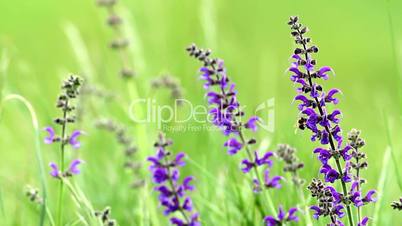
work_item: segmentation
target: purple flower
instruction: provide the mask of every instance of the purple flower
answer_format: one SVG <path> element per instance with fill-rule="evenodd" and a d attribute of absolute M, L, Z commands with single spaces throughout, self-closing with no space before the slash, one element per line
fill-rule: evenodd
<path fill-rule="evenodd" d="M 53 143 L 55 141 L 56 135 L 54 129 L 51 127 L 47 127 L 44 129 L 47 133 L 48 131 L 48 135 L 46 138 L 45 136 L 44 143 L 49 144 Z"/>
<path fill-rule="evenodd" d="M 315 219 L 320 219 L 318 218 L 322 215 L 321 210 L 321 208 L 317 206 L 314 205 L 309 208 L 314 211 L 313 216 Z"/>
<path fill-rule="evenodd" d="M 358 226 L 367 226 L 368 224 L 369 217 L 368 219 L 368 217 L 364 217 L 357 225 Z"/>
<path fill-rule="evenodd" d="M 291 28 L 291 34 L 294 38 L 295 42 L 298 46 L 294 51 L 289 69 L 291 73 L 290 80 L 297 85 L 296 89 L 297 93 L 294 99 L 299 102 L 298 108 L 300 112 L 300 118 L 298 127 L 303 130 L 307 129 L 311 131 L 311 141 L 318 141 L 323 145 L 328 145 L 328 148 L 317 148 L 313 151 L 318 157 L 322 165 L 320 171 L 324 176 L 325 182 L 330 183 L 339 182 L 342 188 L 342 192 L 337 192 L 334 187 L 327 186 L 322 182 L 313 181 L 309 188 L 313 195 L 321 204 L 310 207 L 314 212 L 313 216 L 318 219 L 321 216 L 330 217 L 332 225 L 344 225 L 338 220 L 346 214 L 343 211 L 345 204 L 349 223 L 353 224 L 350 200 L 358 209 L 364 203 L 373 201 L 372 195 L 376 192 L 372 190 L 362 199 L 358 184 L 352 183 L 349 193 L 347 188 L 353 177 L 360 182 L 359 170 L 366 167 L 367 163 L 358 161 L 351 163 L 352 158 L 357 159 L 364 158 L 365 154 L 357 152 L 357 149 L 364 145 L 364 141 L 358 140 L 356 135 L 347 138 L 352 143 L 344 145 L 343 140 L 342 130 L 339 124 L 342 113 L 338 108 L 329 113 L 329 109 L 340 102 L 336 95 L 342 91 L 336 88 L 332 88 L 327 93 L 317 80 L 321 79 L 325 80 L 329 79 L 329 73 L 334 71 L 328 66 L 323 66 L 317 70 L 316 61 L 312 56 L 319 51 L 317 46 L 311 44 L 311 40 L 306 34 L 309 29 L 300 23 L 298 17 L 291 17 L 288 23 Z M 330 192 L 331 196 L 318 192 L 324 188 Z M 352 175 L 352 168 L 355 169 L 356 175 Z M 323 200 L 322 196 L 327 196 L 328 200 Z"/>
<path fill-rule="evenodd" d="M 75 175 L 80 173 L 80 171 L 78 167 L 82 162 L 83 164 L 83 161 L 79 159 L 76 159 L 74 160 L 70 163 L 69 170 L 70 173 Z"/>
<path fill-rule="evenodd" d="M 175 225 L 181 226 L 200 226 L 198 218 L 198 213 L 193 212 L 193 206 L 191 198 L 187 194 L 188 191 L 194 191 L 194 186 L 190 184 L 194 179 L 192 176 L 186 177 L 180 183 L 180 176 L 179 167 L 183 167 L 185 164 L 185 153 L 178 153 L 174 158 L 166 148 L 172 144 L 172 141 L 166 139 L 163 134 L 160 134 L 158 142 L 155 144 L 156 150 L 156 155 L 148 157 L 147 160 L 152 163 L 149 169 L 152 174 L 153 180 L 156 185 L 154 190 L 160 193 L 158 197 L 160 205 L 164 208 L 163 212 L 166 216 L 180 211 L 186 217 L 180 218 L 173 216 L 170 218 L 170 222 Z"/>
<path fill-rule="evenodd" d="M 316 148 L 314 151 L 314 153 L 318 154 L 318 158 L 321 162 L 323 165 L 327 165 L 328 160 L 332 157 L 332 155 L 329 150 L 322 148 Z"/>
<path fill-rule="evenodd" d="M 223 144 L 225 145 L 223 146 L 228 147 L 228 153 L 229 155 L 233 155 L 235 154 L 243 148 L 243 144 L 240 142 L 235 138 L 231 138 Z"/>
<path fill-rule="evenodd" d="M 270 172 L 268 169 L 264 171 L 264 183 L 265 187 L 270 188 L 277 188 L 277 189 L 281 188 L 281 184 L 279 183 L 282 178 L 283 180 L 283 177 L 279 176 L 273 176 L 272 178 L 269 176 Z"/>
<path fill-rule="evenodd" d="M 51 168 L 50 176 L 51 174 L 51 176 L 56 178 L 60 178 L 61 174 L 61 173 L 56 163 L 52 162 L 50 162 L 49 165 Z"/>
<path fill-rule="evenodd" d="M 370 190 L 362 200 L 364 203 L 375 202 L 376 202 L 376 198 L 371 197 L 377 192 L 374 190 Z"/>
<path fill-rule="evenodd" d="M 336 170 L 332 169 L 330 165 L 326 164 L 324 165 L 323 165 L 320 171 L 321 174 L 322 172 L 325 176 L 325 181 L 327 182 L 334 183 L 335 180 L 339 179 L 339 174 Z"/>
<path fill-rule="evenodd" d="M 69 176 L 76 175 L 80 173 L 80 171 L 78 167 L 83 161 L 79 159 L 76 159 L 71 162 L 67 171 L 65 172 L 61 172 L 61 171 L 56 163 L 52 162 L 48 163 L 51 168 L 51 170 L 50 175 L 55 178 L 67 177 Z"/>
<path fill-rule="evenodd" d="M 69 139 L 69 144 L 75 149 L 76 149 L 80 148 L 81 144 L 78 140 L 78 137 L 83 134 L 82 131 L 74 130 Z"/>
<path fill-rule="evenodd" d="M 254 162 L 250 162 L 250 160 L 249 159 L 245 159 L 240 163 L 244 166 L 240 169 L 242 169 L 243 173 L 248 173 L 255 165 L 255 163 Z"/>
<path fill-rule="evenodd" d="M 325 102 L 330 103 L 332 102 L 333 104 L 337 104 L 339 103 L 339 99 L 333 97 L 335 94 L 340 93 L 342 92 L 338 89 L 331 89 L 325 97 Z"/>
<path fill-rule="evenodd" d="M 328 66 L 323 66 L 325 67 L 321 67 L 317 73 L 317 74 L 319 78 L 324 78 L 322 79 L 327 80 L 329 77 L 327 73 L 327 72 L 331 72 L 333 70 Z"/>
<path fill-rule="evenodd" d="M 246 127 L 244 128 L 247 128 L 255 132 L 257 131 L 257 126 L 256 124 L 259 120 L 260 119 L 256 116 L 252 116 L 247 122 L 244 126 Z"/>
<path fill-rule="evenodd" d="M 283 224 L 284 223 L 293 221 L 294 222 L 298 222 L 299 218 L 295 215 L 298 210 L 296 209 L 298 208 L 290 208 L 286 213 L 283 209 L 281 205 L 279 208 L 279 211 L 277 217 L 270 216 L 266 216 L 264 219 L 265 225 L 268 226 L 278 226 Z"/>
<path fill-rule="evenodd" d="M 255 162 L 257 166 L 261 166 L 266 165 L 270 167 L 272 167 L 273 162 L 272 161 L 270 158 L 273 156 L 273 152 L 267 152 L 260 158 L 257 151 L 254 152 L 255 158 Z"/>

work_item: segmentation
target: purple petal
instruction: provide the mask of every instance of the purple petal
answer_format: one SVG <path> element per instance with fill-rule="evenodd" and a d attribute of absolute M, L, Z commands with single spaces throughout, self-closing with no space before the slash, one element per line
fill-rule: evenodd
<path fill-rule="evenodd" d="M 59 178 L 60 176 L 60 172 L 56 163 L 52 162 L 50 162 L 49 165 L 50 166 L 52 170 L 51 170 L 50 174 L 52 177 Z"/>
<path fill-rule="evenodd" d="M 55 132 L 53 128 L 51 127 L 47 127 L 44 129 L 48 134 L 48 136 L 44 138 L 44 143 L 49 144 L 53 143 L 54 141 L 55 136 Z"/>
<path fill-rule="evenodd" d="M 69 141 L 69 144 L 75 149 L 76 149 L 80 148 L 81 144 L 78 140 L 78 137 L 84 133 L 80 132 L 82 131 L 76 130 L 71 134 Z"/>
<path fill-rule="evenodd" d="M 80 172 L 80 171 L 78 167 L 82 162 L 83 164 L 83 161 L 79 159 L 77 159 L 73 160 L 70 164 L 69 168 L 69 172 L 72 174 L 79 174 Z"/>
<path fill-rule="evenodd" d="M 257 126 L 256 124 L 259 120 L 260 119 L 256 116 L 252 116 L 247 122 L 245 125 L 245 128 L 247 128 L 253 131 L 254 132 L 258 131 L 257 130 Z"/>

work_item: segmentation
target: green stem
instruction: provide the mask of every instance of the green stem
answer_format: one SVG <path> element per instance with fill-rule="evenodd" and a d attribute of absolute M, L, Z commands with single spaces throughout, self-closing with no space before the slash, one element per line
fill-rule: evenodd
<path fill-rule="evenodd" d="M 66 140 L 66 136 L 65 138 L 66 133 L 67 115 L 69 101 L 67 100 L 63 109 L 63 120 L 61 136 L 60 135 L 61 140 L 61 144 L 60 146 L 61 152 L 59 166 L 60 164 L 60 173 L 63 174 L 64 170 L 64 156 Z M 64 182 L 62 178 L 61 178 L 60 178 L 58 194 L 58 201 L 57 222 L 57 226 L 62 226 L 63 208 L 63 200 Z M 64 176 L 60 175 L 60 177 Z"/>
<path fill-rule="evenodd" d="M 248 157 L 250 160 L 250 161 L 254 162 L 255 161 L 253 157 L 250 149 L 247 143 L 241 130 L 239 130 L 239 136 L 243 145 L 244 146 L 245 146 Z M 277 215 L 277 213 L 268 190 L 267 188 L 265 193 L 264 191 L 264 196 L 271 210 L 274 215 Z M 265 185 L 264 184 L 258 171 L 256 164 L 253 165 L 253 170 L 258 181 L 260 185 L 261 186 Z"/>
<path fill-rule="evenodd" d="M 305 196 L 303 190 L 302 191 L 302 186 L 303 185 L 294 183 L 295 186 L 298 194 L 299 196 L 299 198 L 302 202 L 303 207 L 304 205 L 305 217 L 306 224 L 307 226 L 311 226 L 313 225 L 311 219 L 309 212 L 309 208 L 306 202 Z M 298 178 L 298 173 L 296 172 L 294 172 L 293 175 L 294 178 Z"/>
<path fill-rule="evenodd" d="M 171 191 L 172 191 L 175 198 L 175 199 L 179 201 L 180 200 L 175 188 L 171 175 L 171 171 L 168 160 L 166 157 L 165 160 L 166 168 L 168 172 L 168 178 L 169 184 L 171 187 Z M 185 213 L 181 207 L 179 207 L 179 211 L 185 220 L 187 225 L 188 224 L 190 223 L 189 217 L 185 214 Z"/>
<path fill-rule="evenodd" d="M 360 171 L 359 164 L 359 160 L 357 157 L 356 161 L 357 169 L 356 169 L 357 185 L 357 189 L 360 193 Z M 361 209 L 359 205 L 357 208 L 357 219 L 359 223 L 361 219 Z M 356 147 L 356 151 L 357 153 L 357 149 Z"/>
<path fill-rule="evenodd" d="M 327 133 L 328 133 L 330 146 L 333 151 L 336 151 L 337 149 L 334 143 L 332 134 L 329 127 L 326 125 L 324 127 Z M 354 226 L 350 205 L 348 204 L 347 203 L 346 207 L 349 223 L 350 226 Z M 314 97 L 314 99 L 318 108 L 320 115 L 320 116 L 324 116 L 324 112 L 322 107 L 317 97 Z M 339 157 L 334 160 L 336 161 L 337 169 L 339 173 L 341 178 L 343 177 L 343 174 L 341 165 L 339 161 Z M 341 183 L 344 197 L 347 197 L 348 193 L 347 191 L 345 182 L 341 179 Z M 306 70 L 307 74 L 308 82 L 311 88 L 313 85 L 311 74 L 309 70 Z M 306 44 L 303 43 L 304 52 L 305 60 L 308 61 L 309 59 Z M 297 30 L 300 35 L 301 40 L 303 40 L 303 36 L 298 28 Z"/>

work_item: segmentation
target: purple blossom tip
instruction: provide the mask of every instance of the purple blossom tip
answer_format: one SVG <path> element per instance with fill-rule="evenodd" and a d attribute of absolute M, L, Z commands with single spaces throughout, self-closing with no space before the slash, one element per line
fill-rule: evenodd
<path fill-rule="evenodd" d="M 80 169 L 77 167 L 81 164 L 85 162 L 84 161 L 79 159 L 77 159 L 73 160 L 70 164 L 69 168 L 69 172 L 74 175 L 76 175 L 80 173 Z"/>
<path fill-rule="evenodd" d="M 278 214 L 276 217 L 272 216 L 266 216 L 264 219 L 265 225 L 268 226 L 279 226 L 284 224 L 284 223 L 293 221 L 294 222 L 298 222 L 299 220 L 299 218 L 295 215 L 298 210 L 296 209 L 298 208 L 290 208 L 286 213 L 284 210 L 282 206 L 281 207 L 280 205 Z"/>
<path fill-rule="evenodd" d="M 254 132 L 256 132 L 258 128 L 257 125 L 258 120 L 259 122 L 259 118 L 256 116 L 252 116 L 247 122 L 245 125 L 245 128 L 247 128 L 253 131 Z"/>
<path fill-rule="evenodd" d="M 55 132 L 53 128 L 49 126 L 50 127 L 46 127 L 44 130 L 48 133 L 48 136 L 44 138 L 44 143 L 48 144 L 52 144 L 53 143 L 56 136 Z"/>
<path fill-rule="evenodd" d="M 69 139 L 69 144 L 75 149 L 76 149 L 80 148 L 81 144 L 78 140 L 78 138 L 79 136 L 85 134 L 82 131 L 76 130 L 74 131 L 73 131 Z"/>
<path fill-rule="evenodd" d="M 52 162 L 50 162 L 49 165 L 51 168 L 50 176 L 51 174 L 51 176 L 56 178 L 60 178 L 61 174 L 61 172 L 60 172 L 58 167 L 56 163 Z"/>
<path fill-rule="evenodd" d="M 228 147 L 228 151 L 227 151 L 229 155 L 233 155 L 240 151 L 243 147 L 243 144 L 240 142 L 235 138 L 231 138 L 226 142 L 223 144 L 225 145 L 223 146 Z"/>

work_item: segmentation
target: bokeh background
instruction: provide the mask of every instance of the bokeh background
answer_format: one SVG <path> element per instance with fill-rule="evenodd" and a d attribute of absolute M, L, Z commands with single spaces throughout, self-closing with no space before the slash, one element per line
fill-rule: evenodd
<path fill-rule="evenodd" d="M 184 89 L 184 97 L 195 104 L 205 104 L 204 92 L 197 78 L 198 63 L 188 57 L 184 49 L 193 42 L 203 47 L 212 49 L 215 56 L 225 59 L 228 73 L 237 84 L 240 101 L 247 106 L 247 113 L 267 99 L 275 98 L 275 132 L 260 131 L 257 136 L 265 148 L 274 149 L 278 143 L 288 143 L 297 148 L 299 157 L 307 165 L 301 174 L 308 182 L 318 175 L 319 163 L 311 152 L 316 144 L 309 143 L 309 133 L 296 131 L 297 107 L 291 104 L 295 92 L 286 72 L 294 45 L 286 23 L 290 15 L 299 15 L 303 23 L 310 28 L 310 36 L 320 49 L 317 59 L 319 65 L 330 65 L 337 74 L 324 84 L 325 88 L 338 87 L 343 93 L 339 106 L 344 116 L 342 124 L 345 133 L 352 128 L 360 129 L 367 143 L 364 149 L 368 156 L 369 167 L 362 175 L 368 180 L 363 189 L 379 188 L 378 203 L 365 208 L 364 212 L 375 217 L 374 222 L 378 225 L 401 225 L 401 214 L 391 209 L 389 203 L 401 197 L 401 167 L 402 61 L 402 2 L 396 0 L 316 1 L 267 1 L 263 0 L 241 1 L 211 0 L 120 0 L 116 11 L 125 18 L 124 26 L 131 43 L 129 52 L 138 76 L 133 84 L 121 79 L 118 74 L 120 63 L 118 56 L 108 46 L 114 32 L 106 25 L 107 12 L 92 0 L 84 1 L 75 0 L 61 1 L 42 0 L 38 1 L 14 0 L 0 2 L 0 21 L 1 87 L 3 96 L 13 93 L 25 97 L 32 105 L 38 117 L 40 128 L 50 124 L 59 114 L 54 105 L 61 81 L 71 73 L 86 77 L 89 83 L 115 94 L 118 99 L 114 101 L 91 98 L 85 111 L 85 120 L 76 126 L 87 132 L 79 155 L 86 161 L 82 174 L 75 180 L 97 210 L 111 205 L 113 216 L 122 225 L 168 225 L 155 205 L 155 196 L 150 187 L 135 190 L 128 188 L 131 176 L 122 167 L 124 159 L 121 149 L 111 135 L 94 127 L 94 120 L 101 117 L 112 118 L 127 125 L 135 141 L 143 144 L 137 159 L 144 161 L 145 156 L 153 153 L 152 145 L 157 129 L 154 124 L 142 125 L 147 133 L 146 139 L 136 132 L 139 125 L 132 123 L 127 115 L 127 108 L 130 102 L 129 90 L 134 84 L 142 98 L 150 93 L 150 80 L 162 74 L 171 74 L 179 79 Z M 224 137 L 216 131 L 167 133 L 175 141 L 174 150 L 187 152 L 190 158 L 184 173 L 196 176 L 198 189 L 193 195 L 196 206 L 201 213 L 204 225 L 261 225 L 259 216 L 249 212 L 254 203 L 247 178 L 237 169 L 240 158 L 227 156 L 223 147 Z M 28 111 L 19 103 L 7 102 L 2 111 L 0 128 L 0 225 L 37 225 L 39 209 L 24 196 L 25 184 L 40 187 L 38 165 L 35 159 L 35 135 Z M 288 207 L 298 202 L 294 191 L 283 189 L 274 194 L 274 202 Z M 58 158 L 55 146 L 40 145 L 46 169 L 48 161 Z M 56 182 L 47 177 L 50 210 L 56 206 Z M 66 222 L 73 222 L 76 217 L 73 203 L 66 203 Z M 156 94 L 159 103 L 168 103 L 167 93 Z M 149 174 L 144 170 L 143 177 L 149 182 Z M 277 163 L 277 173 L 281 172 Z"/>

